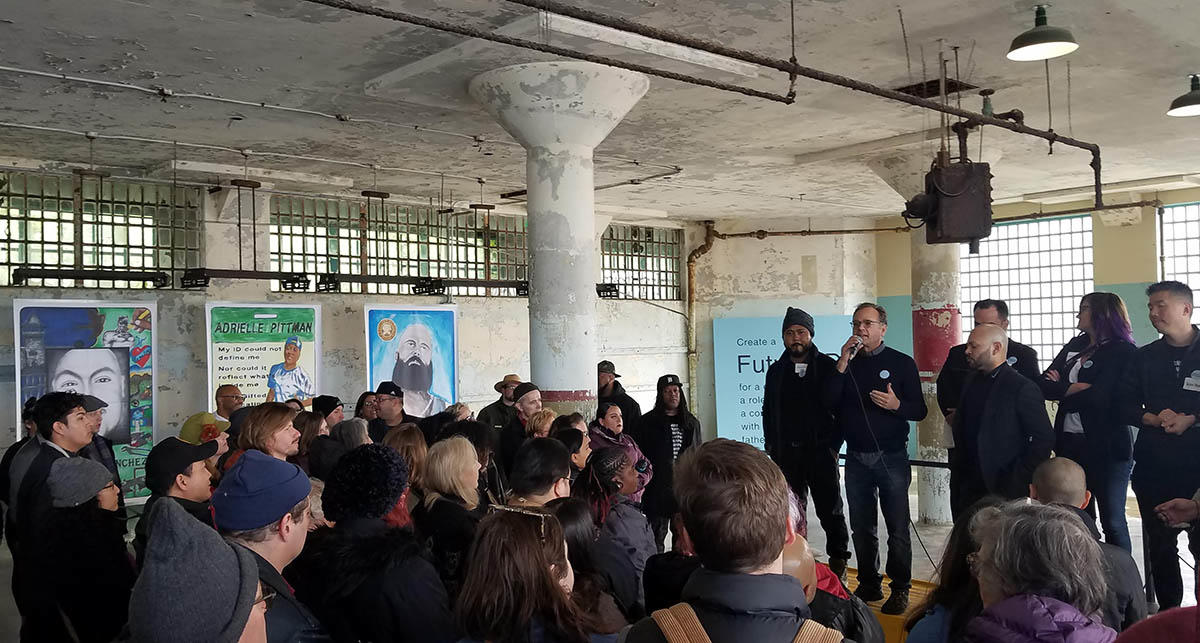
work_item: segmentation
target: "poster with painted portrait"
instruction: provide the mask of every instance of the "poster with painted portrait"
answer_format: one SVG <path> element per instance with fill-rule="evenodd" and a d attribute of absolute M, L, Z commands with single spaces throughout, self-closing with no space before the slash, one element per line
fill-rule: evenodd
<path fill-rule="evenodd" d="M 399 307 L 367 305 L 365 309 L 369 388 L 373 390 L 383 381 L 393 381 L 404 391 L 404 415 L 415 418 L 425 418 L 440 412 L 457 400 L 457 308 L 452 306 L 434 307 Z"/>
<path fill-rule="evenodd" d="M 156 312 L 155 302 L 123 302 L 60 300 L 18 300 L 14 301 L 17 390 L 17 410 L 26 399 L 57 391 L 70 391 L 98 397 L 109 405 L 102 412 L 98 434 L 111 442 L 126 496 L 144 495 L 144 461 L 153 443 L 155 414 L 154 399 L 154 332 Z"/>
<path fill-rule="evenodd" d="M 244 405 L 256 405 L 268 401 L 284 402 L 290 399 L 298 399 L 306 406 L 311 405 L 311 399 L 320 393 L 319 378 L 321 352 L 320 337 L 320 305 L 209 303 L 205 306 L 208 332 L 208 399 L 215 400 L 217 387 L 225 387 L 221 394 L 244 398 Z"/>

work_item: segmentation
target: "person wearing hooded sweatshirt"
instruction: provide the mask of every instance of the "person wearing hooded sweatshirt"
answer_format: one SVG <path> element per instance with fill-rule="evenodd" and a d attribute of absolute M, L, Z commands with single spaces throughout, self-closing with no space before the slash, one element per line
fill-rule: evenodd
<path fill-rule="evenodd" d="M 365 444 L 345 454 L 334 467 L 321 498 L 325 515 L 335 526 L 313 530 L 301 555 L 285 569 L 284 576 L 295 590 L 295 596 L 309 608 L 335 641 L 376 641 L 433 643 L 456 640 L 447 594 L 437 571 L 411 530 L 389 526 L 383 519 L 401 502 L 409 481 L 407 463 L 394 449 L 381 444 Z"/>
<path fill-rule="evenodd" d="M 160 502 L 153 508 L 154 536 L 148 544 L 144 566 L 133 588 L 129 603 L 128 640 L 134 643 L 263 643 L 267 641 L 265 613 L 274 593 L 260 586 L 258 567 L 252 553 L 243 547 L 226 541 L 214 530 L 199 523 L 176 502 Z"/>
<path fill-rule="evenodd" d="M 641 447 L 655 473 L 647 485 L 643 497 L 643 509 L 654 533 L 658 552 L 664 552 L 665 539 L 672 516 L 678 511 L 672 488 L 674 464 L 680 455 L 701 442 L 701 427 L 697 418 L 689 411 L 678 375 L 669 374 L 658 378 L 655 408 L 642 417 L 635 434 L 635 440 Z"/>
<path fill-rule="evenodd" d="M 822 353 L 813 342 L 815 327 L 813 317 L 802 309 L 789 307 L 782 323 L 784 353 L 767 370 L 764 389 L 762 417 L 766 451 L 780 467 L 803 507 L 807 505 L 807 496 L 811 492 L 817 515 L 826 534 L 830 569 L 843 578 L 850 555 L 850 537 L 843 508 L 839 476 L 839 458 L 843 436 L 824 397 L 824 391 L 836 365 L 832 358 Z"/>
<path fill-rule="evenodd" d="M 1060 507 L 1016 501 L 1001 507 L 981 509 L 972 520 L 970 532 L 981 548 L 967 559 L 978 580 L 983 612 L 968 624 L 965 640 L 970 643 L 1109 643 L 1115 640 L 1116 632 L 1100 622 L 1099 614 L 1106 596 L 1103 556 L 1099 545 L 1072 511 Z"/>

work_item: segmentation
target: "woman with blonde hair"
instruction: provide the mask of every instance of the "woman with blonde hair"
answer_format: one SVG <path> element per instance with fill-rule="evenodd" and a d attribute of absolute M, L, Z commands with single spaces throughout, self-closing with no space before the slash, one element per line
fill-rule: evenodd
<path fill-rule="evenodd" d="M 526 438 L 549 437 L 551 427 L 558 415 L 556 412 L 550 409 L 542 409 L 531 416 L 526 426 Z"/>
<path fill-rule="evenodd" d="M 425 500 L 415 508 L 413 518 L 417 532 L 427 543 L 434 557 L 434 564 L 442 579 L 452 604 L 460 588 L 467 554 L 481 516 L 476 510 L 479 505 L 479 475 L 481 468 L 474 446 L 465 437 L 455 436 L 436 443 L 429 448 L 424 467 L 423 480 Z"/>

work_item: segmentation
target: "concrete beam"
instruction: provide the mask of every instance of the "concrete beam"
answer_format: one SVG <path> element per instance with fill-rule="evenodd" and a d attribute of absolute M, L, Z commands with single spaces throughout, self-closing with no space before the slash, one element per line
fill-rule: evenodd
<path fill-rule="evenodd" d="M 941 131 L 938 127 L 921 131 L 914 132 L 838 147 L 795 155 L 793 161 L 795 165 L 803 165 L 820 162 L 846 159 L 893 150 L 930 141 L 939 140 Z"/>
<path fill-rule="evenodd" d="M 265 180 L 277 183 L 294 183 L 316 185 L 326 189 L 333 188 L 342 188 L 346 189 L 354 187 L 353 179 L 337 175 L 319 174 L 255 167 L 245 167 L 238 165 L 186 160 L 171 160 L 152 166 L 146 174 L 151 177 L 170 178 L 173 169 L 179 173 L 194 173 L 233 178 L 247 177 L 257 180 Z"/>

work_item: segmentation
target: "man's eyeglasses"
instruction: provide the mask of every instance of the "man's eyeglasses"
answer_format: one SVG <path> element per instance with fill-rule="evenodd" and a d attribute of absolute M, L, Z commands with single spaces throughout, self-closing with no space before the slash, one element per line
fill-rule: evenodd
<path fill-rule="evenodd" d="M 244 395 L 220 395 L 217 399 L 233 399 L 240 402 L 244 402 L 247 396 Z"/>
<path fill-rule="evenodd" d="M 540 542 L 545 543 L 546 539 L 546 521 L 548 514 L 543 511 L 532 510 L 519 507 L 515 507 L 493 504 L 489 506 L 489 513 L 506 512 L 537 518 L 539 521 L 539 538 Z"/>
<path fill-rule="evenodd" d="M 851 322 L 852 328 L 856 328 L 860 327 L 869 328 L 881 324 L 881 322 L 874 320 L 859 320 Z"/>

